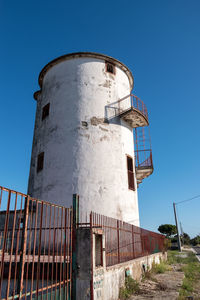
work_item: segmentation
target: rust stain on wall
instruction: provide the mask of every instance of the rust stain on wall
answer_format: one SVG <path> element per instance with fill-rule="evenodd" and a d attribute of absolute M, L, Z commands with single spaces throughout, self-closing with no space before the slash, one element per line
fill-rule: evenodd
<path fill-rule="evenodd" d="M 100 124 L 103 124 L 104 122 L 104 118 L 101 118 L 93 117 L 90 119 L 91 125 L 92 125 L 96 126 Z"/>
<path fill-rule="evenodd" d="M 109 140 L 108 136 L 104 135 L 104 136 L 100 138 L 100 141 L 107 140 Z"/>

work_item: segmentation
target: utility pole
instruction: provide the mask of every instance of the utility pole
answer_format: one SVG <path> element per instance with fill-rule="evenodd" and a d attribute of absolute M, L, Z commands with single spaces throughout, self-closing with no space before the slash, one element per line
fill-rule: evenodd
<path fill-rule="evenodd" d="M 180 223 L 180 228 L 182 240 L 182 244 L 184 245 L 184 234 L 181 222 Z"/>
<path fill-rule="evenodd" d="M 176 225 L 177 230 L 178 244 L 178 248 L 181 253 L 181 244 L 179 232 L 177 219 L 176 210 L 176 205 L 177 204 L 173 203 L 174 213 Z"/>

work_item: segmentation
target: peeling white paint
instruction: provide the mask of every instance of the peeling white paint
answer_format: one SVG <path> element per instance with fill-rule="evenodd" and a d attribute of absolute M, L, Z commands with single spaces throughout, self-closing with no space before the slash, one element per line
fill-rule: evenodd
<path fill-rule="evenodd" d="M 105 60 L 93 57 L 77 57 L 60 62 L 49 69 L 44 76 L 41 93 L 38 97 L 36 119 L 33 144 L 28 193 L 32 196 L 68 207 L 72 204 L 72 194 L 76 193 L 80 194 L 80 213 L 83 219 L 91 210 L 108 216 L 120 219 L 133 224 L 139 226 L 137 186 L 135 181 L 136 191 L 128 190 L 128 184 L 126 154 L 134 158 L 134 148 L 132 128 L 118 117 L 111 118 L 108 123 L 104 121 L 106 114 L 106 108 L 112 103 L 130 94 L 131 87 L 128 76 L 120 67 L 116 65 L 116 75 L 105 72 Z M 44 150 L 44 169 L 37 174 L 37 155 Z M 42 108 L 50 101 L 50 109 L 49 116 L 42 122 Z"/>

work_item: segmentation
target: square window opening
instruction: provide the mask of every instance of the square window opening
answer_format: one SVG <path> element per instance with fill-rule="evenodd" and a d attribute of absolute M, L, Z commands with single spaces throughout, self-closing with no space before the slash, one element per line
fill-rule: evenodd
<path fill-rule="evenodd" d="M 115 65 L 111 64 L 113 63 L 106 62 L 106 72 L 108 72 L 114 74 L 116 73 Z"/>
<path fill-rule="evenodd" d="M 43 108 L 42 113 L 42 122 L 48 115 L 49 117 L 49 113 L 50 103 L 46 104 Z"/>
<path fill-rule="evenodd" d="M 95 267 L 103 266 L 103 262 L 102 249 L 102 235 L 98 234 L 95 234 Z"/>
<path fill-rule="evenodd" d="M 134 173 L 133 170 L 133 161 L 132 157 L 128 156 L 127 157 L 127 163 L 128 179 L 128 188 L 134 191 L 135 191 Z"/>
<path fill-rule="evenodd" d="M 37 160 L 37 173 L 41 171 L 42 169 L 43 171 L 44 161 L 44 152 L 43 152 L 39 154 Z"/>

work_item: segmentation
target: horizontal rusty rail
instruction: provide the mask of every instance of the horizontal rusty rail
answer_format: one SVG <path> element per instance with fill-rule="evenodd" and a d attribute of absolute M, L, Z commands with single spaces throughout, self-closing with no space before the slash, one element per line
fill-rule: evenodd
<path fill-rule="evenodd" d="M 41 256 L 35 255 L 36 256 L 30 255 L 25 255 L 24 260 L 25 263 L 34 263 L 38 262 L 43 263 L 55 263 L 53 262 L 61 263 L 66 262 L 70 263 L 70 257 L 65 257 L 57 255 L 52 256 L 44 255 L 39 255 Z M 5 253 L 4 258 L 4 263 L 7 262 L 15 262 L 19 263 L 20 261 L 20 255 L 11 255 L 7 253 Z M 0 261 L 1 259 L 1 253 L 0 255 Z"/>

